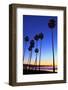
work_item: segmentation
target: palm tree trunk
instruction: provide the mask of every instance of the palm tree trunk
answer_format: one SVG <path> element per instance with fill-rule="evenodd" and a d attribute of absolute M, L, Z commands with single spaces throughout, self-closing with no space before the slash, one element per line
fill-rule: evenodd
<path fill-rule="evenodd" d="M 30 67 L 32 56 L 32 49 L 30 53 L 29 65 L 29 70 L 30 68 Z"/>
<path fill-rule="evenodd" d="M 37 52 L 36 54 L 35 65 L 34 63 L 35 67 L 35 71 L 36 70 L 37 62 Z M 38 42 L 36 40 L 36 49 L 38 46 Z"/>
<path fill-rule="evenodd" d="M 55 62 L 54 51 L 54 45 L 53 34 L 53 29 L 52 31 L 52 46 L 53 58 L 53 72 L 55 72 Z"/>
<path fill-rule="evenodd" d="M 23 54 L 23 65 L 24 63 L 25 55 L 27 43 L 25 43 L 25 49 L 22 51 L 24 51 Z"/>
<path fill-rule="evenodd" d="M 29 69 L 30 60 L 31 52 L 29 52 L 28 60 L 27 65 L 28 63 L 28 67 Z"/>
<path fill-rule="evenodd" d="M 41 60 L 41 53 L 42 43 L 42 39 L 40 42 L 40 48 L 39 59 L 39 70 L 40 72 L 40 68 Z"/>
<path fill-rule="evenodd" d="M 36 54 L 35 65 L 35 69 L 36 71 L 37 63 L 37 52 Z"/>

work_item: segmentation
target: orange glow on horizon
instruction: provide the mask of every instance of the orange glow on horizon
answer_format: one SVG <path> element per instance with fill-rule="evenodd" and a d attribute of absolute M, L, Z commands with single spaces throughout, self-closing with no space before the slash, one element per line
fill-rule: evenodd
<path fill-rule="evenodd" d="M 53 61 L 51 60 L 41 60 L 40 64 L 43 65 L 47 65 L 52 66 L 53 65 Z M 32 60 L 31 63 L 33 66 L 35 62 Z M 57 60 L 55 60 L 55 66 L 57 66 Z M 28 61 L 25 61 L 24 64 L 28 64 Z M 37 65 L 39 65 L 39 61 L 37 61 Z"/>

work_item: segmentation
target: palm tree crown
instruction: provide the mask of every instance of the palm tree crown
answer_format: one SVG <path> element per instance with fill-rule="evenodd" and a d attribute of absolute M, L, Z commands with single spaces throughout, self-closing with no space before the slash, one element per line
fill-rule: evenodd
<path fill-rule="evenodd" d="M 29 37 L 27 36 L 23 39 L 27 42 L 29 41 Z"/>
<path fill-rule="evenodd" d="M 32 47 L 30 45 L 28 49 L 30 52 L 32 49 Z"/>
<path fill-rule="evenodd" d="M 35 53 L 38 53 L 39 51 L 39 49 L 37 47 L 35 50 Z"/>
<path fill-rule="evenodd" d="M 48 23 L 48 25 L 50 28 L 54 28 L 55 26 L 55 20 L 54 19 L 50 19 Z"/>
<path fill-rule="evenodd" d="M 42 31 L 39 35 L 39 39 L 41 39 L 42 41 L 43 37 L 44 37 Z"/>
<path fill-rule="evenodd" d="M 39 38 L 39 35 L 37 33 L 34 38 L 37 42 Z"/>
<path fill-rule="evenodd" d="M 33 49 L 34 47 L 34 43 L 35 45 L 34 40 L 32 40 L 30 41 L 30 45 Z"/>

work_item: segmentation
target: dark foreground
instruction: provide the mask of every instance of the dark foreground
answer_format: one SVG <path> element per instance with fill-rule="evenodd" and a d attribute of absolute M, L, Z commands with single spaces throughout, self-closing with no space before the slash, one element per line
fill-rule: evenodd
<path fill-rule="evenodd" d="M 23 74 L 25 75 L 30 74 L 47 74 L 56 73 L 58 72 L 55 72 L 45 71 L 33 70 L 29 70 L 25 69 L 27 70 L 23 70 Z"/>

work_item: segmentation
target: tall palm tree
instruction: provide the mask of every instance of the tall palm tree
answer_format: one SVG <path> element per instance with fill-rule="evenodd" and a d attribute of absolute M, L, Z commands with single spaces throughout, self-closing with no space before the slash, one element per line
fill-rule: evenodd
<path fill-rule="evenodd" d="M 39 51 L 39 49 L 37 47 L 35 50 L 36 55 L 35 62 L 35 69 L 36 71 L 37 61 L 37 56 L 39 55 L 37 55 Z"/>
<path fill-rule="evenodd" d="M 33 49 L 34 47 L 34 43 L 35 45 L 34 40 L 32 40 L 30 41 L 30 45 Z"/>
<path fill-rule="evenodd" d="M 55 72 L 55 61 L 54 50 L 54 46 L 53 33 L 53 28 L 54 28 L 56 24 L 54 19 L 50 19 L 48 23 L 49 28 L 51 29 L 52 35 L 52 46 L 53 58 L 53 72 Z"/>
<path fill-rule="evenodd" d="M 23 64 L 24 62 L 25 55 L 26 51 L 27 43 L 29 41 L 29 37 L 27 36 L 25 36 L 24 39 L 25 44 L 24 47 L 25 45 L 24 49 L 23 58 Z"/>
<path fill-rule="evenodd" d="M 39 39 L 41 40 L 40 43 L 40 50 L 39 54 L 40 52 L 39 57 L 39 70 L 40 72 L 40 68 L 41 58 L 41 54 L 42 42 L 43 36 L 44 38 L 42 31 L 39 35 Z"/>
<path fill-rule="evenodd" d="M 35 65 L 37 65 L 37 54 L 39 50 L 38 49 L 38 45 L 39 35 L 37 33 L 34 38 L 36 42 L 36 47 L 35 52 L 36 54 Z M 36 70 L 36 67 L 35 68 Z"/>
<path fill-rule="evenodd" d="M 28 60 L 29 70 L 30 68 L 30 63 L 32 55 L 32 47 L 30 45 L 28 49 L 29 51 L 29 56 Z"/>
<path fill-rule="evenodd" d="M 37 33 L 34 38 L 36 42 L 36 49 L 38 46 L 39 35 Z"/>
<path fill-rule="evenodd" d="M 29 65 L 29 69 L 30 67 L 32 55 L 32 51 L 34 47 L 34 40 L 31 40 L 30 43 L 30 45 L 28 49 L 30 52 L 29 61 L 28 59 Z"/>

